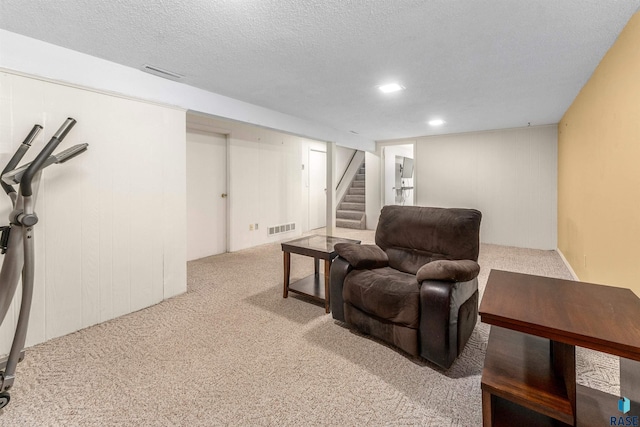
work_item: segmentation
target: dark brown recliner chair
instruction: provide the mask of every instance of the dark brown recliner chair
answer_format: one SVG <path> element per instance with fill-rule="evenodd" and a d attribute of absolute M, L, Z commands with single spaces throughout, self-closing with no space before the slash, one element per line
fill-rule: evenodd
<path fill-rule="evenodd" d="M 339 256 L 333 261 L 330 272 L 330 301 L 333 318 L 344 322 L 367 334 L 374 336 L 415 356 L 419 356 L 447 369 L 463 349 L 475 326 L 478 314 L 478 273 L 479 235 L 481 212 L 473 209 L 453 209 L 407 206 L 385 206 L 381 212 L 375 236 L 375 245 L 339 244 L 335 246 Z"/>

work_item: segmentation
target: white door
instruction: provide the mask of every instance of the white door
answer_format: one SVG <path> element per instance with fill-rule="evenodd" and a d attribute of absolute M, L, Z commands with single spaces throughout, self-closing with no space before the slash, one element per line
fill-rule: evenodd
<path fill-rule="evenodd" d="M 309 229 L 313 229 L 325 227 L 326 223 L 326 152 L 311 150 L 309 152 Z"/>
<path fill-rule="evenodd" d="M 226 252 L 227 197 L 226 199 L 227 185 L 226 180 L 227 146 L 226 138 L 223 134 L 207 133 L 188 129 L 186 138 L 187 228 L 187 261 Z"/>

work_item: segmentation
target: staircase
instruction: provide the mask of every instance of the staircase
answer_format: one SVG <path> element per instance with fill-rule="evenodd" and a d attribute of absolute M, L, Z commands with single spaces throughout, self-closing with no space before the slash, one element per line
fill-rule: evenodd
<path fill-rule="evenodd" d="M 365 165 L 363 161 L 343 199 L 338 206 L 336 213 L 336 227 L 359 229 L 366 229 L 365 214 Z"/>

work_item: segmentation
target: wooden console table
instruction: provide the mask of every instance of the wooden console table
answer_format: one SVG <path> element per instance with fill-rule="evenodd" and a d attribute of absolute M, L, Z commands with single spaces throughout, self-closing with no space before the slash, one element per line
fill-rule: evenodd
<path fill-rule="evenodd" d="M 329 277 L 331 262 L 337 255 L 334 246 L 338 243 L 354 243 L 359 244 L 361 240 L 356 240 L 320 235 L 312 235 L 289 241 L 281 244 L 283 253 L 284 269 L 284 279 L 283 298 L 287 298 L 289 291 L 308 296 L 323 301 L 325 306 L 325 312 L 330 313 Z M 314 274 L 290 284 L 290 265 L 291 253 L 314 257 Z M 319 260 L 324 259 L 324 276 L 319 271 Z"/>
<path fill-rule="evenodd" d="M 622 415 L 616 408 L 619 397 L 576 384 L 575 365 L 575 345 L 615 355 L 640 362 L 640 299 L 628 289 L 500 271 L 491 270 L 479 310 L 482 321 L 492 325 L 486 353 L 481 385 L 484 426 L 609 426 L 611 417 Z M 640 415 L 637 401 L 628 415 Z"/>

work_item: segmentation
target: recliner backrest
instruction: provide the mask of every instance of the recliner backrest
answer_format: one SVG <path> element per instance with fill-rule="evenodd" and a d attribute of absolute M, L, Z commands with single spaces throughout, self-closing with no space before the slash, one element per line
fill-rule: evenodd
<path fill-rule="evenodd" d="M 375 237 L 376 244 L 386 252 L 389 258 L 389 266 L 398 270 L 413 274 L 423 265 L 434 260 L 443 259 L 457 260 L 466 259 L 477 261 L 479 250 L 479 239 L 481 212 L 474 209 L 422 207 L 414 206 L 391 206 L 383 206 L 379 220 Z"/>

